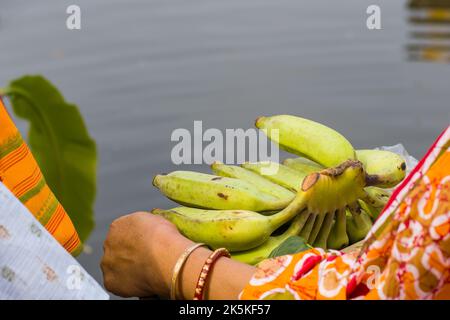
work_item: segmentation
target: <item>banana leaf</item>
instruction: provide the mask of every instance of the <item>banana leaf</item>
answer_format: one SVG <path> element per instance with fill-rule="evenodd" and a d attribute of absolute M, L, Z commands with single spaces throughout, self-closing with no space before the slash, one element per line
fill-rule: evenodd
<path fill-rule="evenodd" d="M 276 248 L 273 250 L 269 256 L 269 258 L 274 258 L 280 256 L 292 254 L 294 254 L 305 251 L 312 248 L 310 245 L 308 245 L 305 239 L 299 236 L 292 236 L 288 238 Z"/>
<path fill-rule="evenodd" d="M 10 99 L 14 113 L 19 117 L 29 122 L 28 142 L 34 156 L 39 165 L 48 184 L 69 215 L 82 241 L 86 240 L 94 226 L 93 209 L 96 193 L 96 171 L 97 157 L 96 144 L 89 134 L 77 106 L 66 101 L 57 88 L 42 76 L 25 76 L 10 82 L 4 92 Z"/>

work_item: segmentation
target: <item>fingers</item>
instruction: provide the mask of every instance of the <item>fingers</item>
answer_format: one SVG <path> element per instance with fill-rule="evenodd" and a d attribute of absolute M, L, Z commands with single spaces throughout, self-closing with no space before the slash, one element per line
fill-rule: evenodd
<path fill-rule="evenodd" d="M 144 296 L 149 294 L 165 292 L 165 283 L 159 275 L 163 273 L 159 268 L 158 259 L 167 252 L 167 244 L 180 239 L 181 235 L 173 224 L 162 217 L 154 215 L 144 211 L 138 211 L 115 219 L 111 224 L 108 231 L 107 236 L 103 244 L 103 256 L 100 262 L 100 266 L 103 276 L 103 281 L 105 289 L 115 294 L 125 297 L 132 296 Z"/>

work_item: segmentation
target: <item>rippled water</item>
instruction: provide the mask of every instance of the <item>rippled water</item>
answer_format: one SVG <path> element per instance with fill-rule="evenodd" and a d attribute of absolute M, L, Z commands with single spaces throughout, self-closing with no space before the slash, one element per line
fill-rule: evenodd
<path fill-rule="evenodd" d="M 203 120 L 204 128 L 250 128 L 257 116 L 278 113 L 298 114 L 334 127 L 348 137 L 356 147 L 370 147 L 403 143 L 414 156 L 421 157 L 437 135 L 450 121 L 450 65 L 430 61 L 445 61 L 449 26 L 443 23 L 429 32 L 444 30 L 444 36 L 423 36 L 424 24 L 411 19 L 412 12 L 403 1 L 377 0 L 382 10 L 382 30 L 370 31 L 365 27 L 366 7 L 374 1 L 360 0 L 329 1 L 263 0 L 162 0 L 158 1 L 76 0 L 82 11 L 82 31 L 70 31 L 65 28 L 66 7 L 75 1 L 50 1 L 0 0 L 0 85 L 5 85 L 8 80 L 26 73 L 42 73 L 53 81 L 62 91 L 68 100 L 77 103 L 99 147 L 100 154 L 98 196 L 96 206 L 96 228 L 88 242 L 94 252 L 80 256 L 80 261 L 95 278 L 101 281 L 101 273 L 98 266 L 102 251 L 101 246 L 109 225 L 114 218 L 131 211 L 171 205 L 151 185 L 152 175 L 176 168 L 170 161 L 170 134 L 177 127 L 192 129 L 194 120 Z M 438 51 L 419 49 L 431 43 Z"/>

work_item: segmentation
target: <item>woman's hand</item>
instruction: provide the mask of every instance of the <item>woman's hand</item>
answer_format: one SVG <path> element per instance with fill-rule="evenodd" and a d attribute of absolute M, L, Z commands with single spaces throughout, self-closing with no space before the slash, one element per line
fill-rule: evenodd
<path fill-rule="evenodd" d="M 104 245 L 104 255 L 101 262 L 105 288 L 114 294 L 125 297 L 139 296 L 144 297 L 155 295 L 162 297 L 167 297 L 169 293 L 169 286 L 172 269 L 177 259 L 192 242 L 181 235 L 173 224 L 161 217 L 145 212 L 137 212 L 119 218 L 112 223 Z"/>
<path fill-rule="evenodd" d="M 186 249 L 195 244 L 180 234 L 174 225 L 161 217 L 144 212 L 138 212 L 117 219 L 112 223 L 104 245 L 104 254 L 101 264 L 105 288 L 114 294 L 125 297 L 148 297 L 156 295 L 160 297 L 168 297 L 173 269 L 177 261 Z M 255 269 L 250 266 L 222 257 L 217 262 L 212 270 L 206 287 L 205 299 L 237 299 L 239 293 L 250 279 Z M 206 248 L 202 247 L 195 250 L 188 258 L 179 275 L 179 287 L 177 291 L 177 298 L 192 299 L 199 275 L 206 260 L 212 252 Z"/>

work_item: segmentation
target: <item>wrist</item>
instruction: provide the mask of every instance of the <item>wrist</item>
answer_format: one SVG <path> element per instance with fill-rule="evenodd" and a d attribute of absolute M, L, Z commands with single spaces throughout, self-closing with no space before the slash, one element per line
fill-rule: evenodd
<path fill-rule="evenodd" d="M 160 236 L 154 252 L 156 258 L 151 261 L 156 261 L 160 272 L 159 276 L 161 281 L 162 289 L 162 296 L 169 297 L 170 292 L 170 288 L 174 267 L 178 260 L 185 250 L 195 243 L 176 232 L 170 232 L 170 231 Z"/>
<path fill-rule="evenodd" d="M 194 299 L 194 295 L 197 283 L 198 278 L 202 270 L 204 264 L 208 257 L 210 256 L 211 252 L 207 247 L 200 247 L 193 252 L 188 258 L 185 264 L 180 273 L 179 278 L 179 298 L 190 300 Z"/>

